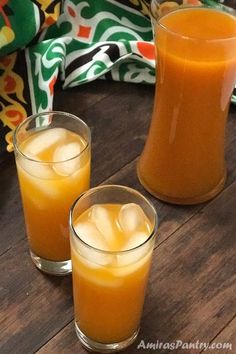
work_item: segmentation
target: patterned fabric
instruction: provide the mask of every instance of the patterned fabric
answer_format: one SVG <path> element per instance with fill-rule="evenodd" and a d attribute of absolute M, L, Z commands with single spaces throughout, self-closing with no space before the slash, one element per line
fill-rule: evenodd
<path fill-rule="evenodd" d="M 100 78 L 117 80 L 129 82 L 154 84 L 155 80 L 155 64 L 153 39 L 151 23 L 149 17 L 149 0 L 4 0 L 0 0 L 0 122 L 7 131 L 6 138 L 9 145 L 7 149 L 11 150 L 12 130 L 29 114 L 53 109 L 54 86 L 59 78 L 63 83 L 63 88 L 73 87 Z M 182 1 L 178 0 L 178 4 L 172 1 L 165 1 L 158 6 L 159 15 L 174 6 L 178 6 Z M 184 3 L 199 3 L 199 0 L 183 0 Z M 214 0 L 203 0 L 208 3 Z"/>
<path fill-rule="evenodd" d="M 30 47 L 26 53 L 28 65 L 30 84 L 33 88 L 32 93 L 32 110 L 35 112 L 52 109 L 53 87 L 60 73 L 64 88 L 72 87 L 98 78 L 108 76 L 115 80 L 151 83 L 155 83 L 154 66 L 154 49 L 152 41 L 152 32 L 149 19 L 132 7 L 128 8 L 121 3 L 112 0 L 86 1 L 67 0 L 64 4 L 64 11 L 57 23 L 43 32 L 40 37 L 40 43 Z"/>
<path fill-rule="evenodd" d="M 29 95 L 29 90 L 27 74 L 27 68 L 24 47 L 36 43 L 42 30 L 56 22 L 60 14 L 60 0 L 0 0 L 0 124 L 0 132 L 4 131 L 9 149 L 11 151 L 12 131 L 27 115 L 31 113 L 31 107 Z M 0 153 L 2 148 L 2 138 L 0 144 Z"/>

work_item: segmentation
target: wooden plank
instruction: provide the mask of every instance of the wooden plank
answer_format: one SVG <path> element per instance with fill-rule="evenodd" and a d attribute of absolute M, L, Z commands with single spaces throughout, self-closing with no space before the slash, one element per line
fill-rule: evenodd
<path fill-rule="evenodd" d="M 235 260 L 236 240 L 236 221 L 235 217 L 236 201 L 236 182 L 209 204 L 158 248 L 155 253 L 155 259 L 152 270 L 151 285 L 149 289 L 148 304 L 144 315 L 143 330 L 140 335 L 139 339 L 144 338 L 151 341 L 158 339 L 168 343 L 179 339 L 185 342 L 193 342 L 198 340 L 202 342 L 209 342 L 232 317 L 236 310 L 236 300 L 235 296 L 236 288 Z M 133 348 L 129 353 L 135 353 L 137 348 Z"/>
<path fill-rule="evenodd" d="M 0 195 L 0 249 L 0 254 L 2 254 L 12 246 L 16 242 L 21 239 L 25 237 L 25 232 L 23 216 L 22 211 L 22 206 L 21 202 L 15 165 L 14 161 L 14 157 L 12 154 L 8 159 L 8 160 L 1 164 L 0 186 L 1 190 Z"/>
<path fill-rule="evenodd" d="M 4 254 L 1 258 L 1 285 L 0 294 L 3 305 L 3 315 L 1 319 L 2 335 L 0 352 L 7 353 L 13 352 L 16 347 L 19 353 L 32 353 L 41 347 L 73 319 L 70 277 L 60 279 L 46 276 L 37 271 L 33 266 L 29 257 L 27 244 L 24 236 L 22 215 L 20 209 L 20 199 L 17 193 L 16 177 L 14 167 L 11 163 L 4 170 L 4 178 L 0 177 L 0 185 L 4 187 L 4 193 L 0 194 L 1 201 L 0 205 L 5 216 L 5 228 L 2 228 L 3 219 L 1 219 L 1 237 Z M 109 182 L 126 184 L 138 189 L 143 190 L 136 178 L 135 163 L 127 164 L 134 158 L 140 153 L 145 137 L 143 132 L 148 123 L 151 101 L 150 95 L 153 90 L 149 87 L 145 87 L 133 85 L 124 85 L 122 90 L 114 93 L 115 99 L 109 96 L 97 102 L 85 112 L 86 118 L 90 124 L 94 124 L 93 134 L 97 145 L 94 148 L 95 159 L 93 169 L 94 173 L 93 184 L 99 183 L 123 166 L 129 164 L 113 177 Z M 177 230 L 185 223 L 197 212 L 199 207 L 178 207 L 159 202 L 153 199 L 161 216 L 161 222 L 159 243 L 166 239 Z M 233 137 L 236 127 L 233 121 L 235 114 L 231 114 L 231 122 L 229 152 L 229 162 L 232 166 L 229 176 L 234 176 L 235 168 L 234 160 L 235 156 L 235 147 Z M 152 288 L 155 285 L 151 283 L 148 298 L 155 299 Z M 72 338 L 72 346 L 75 345 L 75 352 L 78 352 L 78 342 L 74 343 Z M 226 203 L 224 212 L 233 205 Z M 157 260 L 157 264 L 161 264 L 162 254 Z M 29 288 L 34 296 L 27 295 Z M 75 97 L 74 106 L 78 105 L 78 101 Z M 69 332 L 71 336 L 75 336 L 74 331 Z M 172 237 L 162 244 L 164 245 L 170 241 Z M 155 330 L 155 322 L 152 321 L 154 328 L 151 333 Z M 171 279 L 172 283 L 176 283 L 176 279 Z M 8 202 L 7 198 L 10 190 L 10 197 Z M 223 246 L 224 239 L 220 238 Z M 182 319 L 179 314 L 181 324 Z M 64 343 L 59 344 L 63 347 Z"/>
<path fill-rule="evenodd" d="M 86 84 L 79 89 L 84 89 L 82 97 L 87 102 L 81 107 L 78 102 L 77 92 L 72 91 L 70 95 L 66 95 L 67 91 L 60 91 L 61 106 L 54 108 L 66 110 L 68 96 L 72 100 L 71 107 L 71 112 L 79 115 L 89 105 L 90 99 L 93 104 L 84 114 L 85 120 L 91 128 L 93 135 L 93 141 L 92 148 L 93 152 L 92 173 L 92 185 L 96 185 L 100 183 L 138 156 L 141 151 L 145 140 L 145 136 L 150 118 L 152 102 L 153 87 L 128 84 L 112 83 L 99 82 L 99 87 L 97 83 L 90 83 L 89 88 L 85 88 Z M 0 221 L 2 237 L 0 239 L 1 254 L 5 252 L 14 242 L 25 237 L 24 225 L 19 191 L 15 168 L 13 164 L 13 154 L 10 159 L 5 163 L 1 165 L 0 187 L 2 191 L 0 195 Z M 229 121 L 226 151 L 229 172 L 228 177 L 228 184 L 236 179 L 236 155 L 235 151 L 236 141 L 236 133 L 235 116 L 236 110 L 232 107 Z M 104 88 L 108 87 L 108 95 L 101 101 L 96 102 L 96 92 L 101 90 L 104 96 L 106 93 Z M 159 205 L 159 214 L 162 215 L 162 204 Z M 118 108 L 114 110 L 114 103 L 119 102 Z M 168 230 L 169 221 L 165 220 L 165 226 Z M 133 178 L 136 178 L 136 171 L 133 167 Z M 180 206 L 179 215 L 182 211 Z M 124 180 L 119 183 L 126 183 Z M 113 92 L 115 99 L 111 94 Z M 135 118 L 133 115 L 135 111 Z"/>
<path fill-rule="evenodd" d="M 234 212 L 236 208 L 236 182 L 206 206 L 187 223 L 177 231 L 169 238 L 155 249 L 152 268 L 140 334 L 135 344 L 123 352 L 129 354 L 137 354 L 137 347 L 141 340 L 155 344 L 157 340 L 170 343 L 179 340 L 186 342 L 209 342 L 231 319 L 236 310 L 236 300 L 235 296 L 236 288 L 235 259 L 236 241 L 235 237 L 236 231 L 236 221 Z M 66 354 L 78 352 L 78 341 L 73 328 L 73 324 L 71 323 L 40 350 L 40 354 L 59 352 Z M 234 326 L 228 329 L 227 336 L 231 338 L 234 334 Z M 200 353 L 200 350 L 191 350 L 187 353 Z M 178 353 L 186 353 L 186 350 L 178 350 Z M 141 354 L 149 351 L 143 350 L 138 350 Z M 81 354 L 87 352 L 79 348 Z M 166 353 L 166 349 L 157 352 Z"/>
<path fill-rule="evenodd" d="M 92 149 L 92 156 L 93 164 L 97 168 L 92 175 L 92 184 L 95 185 L 101 182 L 101 174 L 104 180 L 140 154 L 144 144 L 151 115 L 153 101 L 154 89 L 154 85 L 144 85 L 126 84 L 118 82 L 106 82 L 101 80 L 93 82 L 88 85 L 83 85 L 69 91 L 72 95 L 68 95 L 68 91 L 59 91 L 56 97 L 55 104 L 55 109 L 66 110 L 81 117 L 91 127 L 93 144 Z"/>
<path fill-rule="evenodd" d="M 105 98 L 114 94 L 114 92 L 121 90 L 123 86 L 123 82 L 112 82 L 108 84 L 106 80 L 96 80 L 91 82 L 71 88 L 64 90 L 60 84 L 56 87 L 55 91 L 54 102 L 54 109 L 57 110 L 66 111 L 76 115 L 80 115 L 88 108 L 99 102 Z M 81 116 L 82 120 L 84 118 Z"/>
<path fill-rule="evenodd" d="M 49 354 L 54 353 L 73 354 L 77 353 L 82 354 L 88 354 L 88 351 L 83 348 L 80 343 L 76 336 L 75 330 L 74 327 L 74 322 L 72 321 L 60 332 L 40 349 L 34 354 Z"/>
<path fill-rule="evenodd" d="M 59 331 L 67 323 L 71 321 L 73 317 L 72 302 L 68 302 L 64 297 L 54 296 L 53 301 L 45 302 L 45 299 L 51 299 L 51 293 L 58 291 L 53 282 L 49 282 L 48 279 L 54 279 L 53 277 L 45 276 L 35 269 L 29 257 L 27 241 L 24 237 L 21 241 L 17 241 L 14 246 L 5 253 L 1 258 L 2 271 L 1 278 L 3 292 L 6 291 L 5 297 L 10 304 L 14 298 L 14 306 L 11 311 L 7 306 L 3 312 L 2 323 L 2 327 L 5 328 L 0 335 L 0 342 L 3 347 L 1 351 L 11 352 L 16 342 L 19 342 L 18 346 L 20 351 L 30 353 L 37 349 L 35 342 L 39 348 Z M 161 211 L 162 219 L 162 233 L 167 237 L 178 228 L 187 219 L 192 215 L 193 207 L 176 207 L 161 203 L 152 198 Z M 131 164 L 123 169 L 121 173 L 117 173 L 114 178 L 109 180 L 110 183 L 120 183 L 125 178 L 128 185 L 137 189 L 142 189 L 133 170 L 136 164 Z M 35 307 L 33 307 L 31 297 L 26 296 L 29 289 L 29 284 L 35 286 L 34 299 Z M 66 280 L 60 284 L 63 293 L 68 291 L 70 297 L 71 289 L 68 284 Z M 15 330 L 19 321 L 17 315 L 19 313 L 24 314 L 24 325 Z M 63 322 L 58 319 L 61 307 L 63 310 Z M 33 322 L 38 327 L 38 331 L 32 332 L 32 326 Z M 13 264 L 18 264 L 16 269 Z M 44 311 L 39 310 L 44 307 Z M 48 331 L 43 331 L 45 327 Z M 1 334 L 3 337 L 1 341 Z"/>
<path fill-rule="evenodd" d="M 210 343 L 211 348 L 203 352 L 206 354 L 212 354 L 213 352 L 213 347 L 218 349 L 216 350 L 221 354 L 230 354 L 235 353 L 236 347 L 236 317 L 234 317 L 230 322 Z M 220 348 L 221 344 L 222 346 L 220 350 Z"/>
<path fill-rule="evenodd" d="M 1 257 L 0 280 L 1 278 L 0 297 L 1 301 L 0 334 L 0 353 L 8 354 L 12 353 L 16 354 L 29 353 L 35 352 L 39 347 L 53 336 L 71 320 L 72 316 L 72 299 L 71 276 L 63 277 L 54 277 L 45 275 L 36 269 L 32 263 L 28 251 L 26 240 L 21 240 Z"/>
<path fill-rule="evenodd" d="M 235 125 L 236 117 L 236 105 L 231 105 L 226 132 L 226 145 L 225 149 L 226 159 L 226 163 L 228 174 L 226 185 L 228 185 L 234 181 L 236 180 L 236 123 Z"/>
<path fill-rule="evenodd" d="M 5 337 L 9 338 L 10 342 L 6 344 L 6 348 L 11 347 L 12 343 L 19 342 L 21 350 L 30 352 L 37 348 L 33 346 L 36 341 L 39 348 L 51 337 L 52 337 L 67 323 L 73 318 L 72 304 L 68 302 L 65 305 L 65 299 L 60 297 L 55 297 L 53 301 L 45 304 L 44 298 L 50 298 L 53 291 L 55 291 L 54 284 L 47 281 L 49 277 L 43 275 L 35 269 L 31 263 L 27 250 L 27 244 L 24 239 L 20 244 L 18 242 L 15 247 L 4 255 L 1 259 L 3 267 L 6 270 L 2 276 L 4 286 L 3 289 L 8 289 L 9 293 L 9 298 L 15 298 L 15 307 L 12 312 L 6 309 L 4 319 L 9 318 L 10 324 L 7 320 L 3 325 L 9 331 Z M 158 243 L 162 242 L 167 238 L 192 216 L 198 207 L 181 207 L 173 206 L 163 203 L 151 198 L 155 204 L 161 217 L 161 223 Z M 134 174 L 135 163 L 131 163 L 119 173 L 108 181 L 110 183 L 120 183 L 126 180 L 126 184 L 143 191 Z M 15 321 L 14 313 L 25 313 L 25 327 L 10 337 L 8 333 L 12 332 L 11 323 Z M 28 309 L 32 310 L 31 299 L 24 295 L 28 292 L 28 284 L 34 283 L 37 290 L 34 301 L 37 305 L 33 312 L 26 316 Z M 32 336 L 32 327 L 28 322 L 31 315 L 30 323 L 36 322 L 39 328 L 36 332 L 38 337 Z M 64 309 L 63 322 L 58 321 L 57 311 L 62 308 Z M 12 282 L 7 269 L 14 269 L 14 277 Z M 20 283 L 20 291 L 17 291 L 17 284 L 14 279 L 19 279 Z M 62 282 L 61 286 L 63 293 L 72 289 L 65 288 Z M 21 264 L 23 260 L 23 264 L 16 269 L 14 268 L 14 264 Z M 39 309 L 44 306 L 46 312 L 40 312 Z M 43 328 L 48 328 L 45 334 Z M 225 204 L 225 211 L 229 209 Z M 55 315 L 49 317 L 48 313 Z M 173 257 L 169 257 L 170 263 Z M 43 289 L 43 297 L 40 295 Z M 28 281 L 25 280 L 26 273 Z M 27 339 L 31 337 L 32 342 Z M 56 323 L 55 327 L 55 318 L 57 318 Z"/>
<path fill-rule="evenodd" d="M 141 153 L 144 144 L 149 123 L 152 106 L 153 96 L 153 86 L 142 86 L 129 84 L 123 86 L 121 90 L 108 97 L 92 107 L 87 109 L 84 113 L 84 118 L 92 130 L 92 139 L 93 143 L 92 150 L 92 166 L 94 167 L 92 175 L 92 184 L 95 185 L 106 179 L 135 158 Z"/>

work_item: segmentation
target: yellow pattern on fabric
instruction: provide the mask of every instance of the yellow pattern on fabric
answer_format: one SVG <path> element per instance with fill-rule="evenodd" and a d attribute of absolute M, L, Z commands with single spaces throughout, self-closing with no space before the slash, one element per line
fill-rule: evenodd
<path fill-rule="evenodd" d="M 149 10 L 150 4 L 148 0 L 130 0 L 130 2 L 136 6 L 141 5 L 141 9 L 140 11 L 145 15 L 149 15 Z"/>
<path fill-rule="evenodd" d="M 3 70 L 3 74 L 0 78 L 1 96 L 6 104 L 0 102 L 1 109 L 0 114 L 0 119 L 3 123 L 4 126 L 8 126 L 10 129 L 14 129 L 27 115 L 26 111 L 20 102 L 27 103 L 23 97 L 24 83 L 21 77 L 13 71 L 15 63 L 16 63 L 17 53 L 12 54 L 0 59 L 0 70 Z M 8 151 L 12 151 L 12 132 L 9 132 L 6 136 L 6 140 L 8 144 L 7 149 Z M 19 102 L 12 98 L 12 96 L 16 96 Z"/>
<path fill-rule="evenodd" d="M 15 38 L 15 34 L 13 30 L 9 27 L 7 26 L 3 26 L 0 30 L 0 49 L 6 45 L 7 45 L 12 42 Z"/>
<path fill-rule="evenodd" d="M 60 14 L 60 6 L 61 6 L 60 2 L 55 4 L 55 7 L 53 8 L 53 12 L 50 12 L 50 14 L 47 10 L 49 6 L 50 5 L 52 4 L 52 0 L 37 0 L 37 3 L 41 6 L 41 10 L 43 11 L 45 16 L 45 20 L 43 24 L 42 25 L 41 29 L 43 29 L 56 22 Z"/>

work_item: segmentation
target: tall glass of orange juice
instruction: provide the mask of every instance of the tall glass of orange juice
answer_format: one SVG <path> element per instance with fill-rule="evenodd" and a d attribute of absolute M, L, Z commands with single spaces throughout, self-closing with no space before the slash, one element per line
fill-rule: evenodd
<path fill-rule="evenodd" d="M 154 196 L 170 203 L 185 204 L 193 204 L 209 200 L 222 190 L 226 177 L 226 169 L 224 153 L 226 121 L 231 97 L 236 80 L 236 17 L 229 13 L 211 8 L 195 6 L 178 8 L 162 16 L 155 24 L 155 43 L 157 62 L 156 74 L 157 80 L 153 114 L 149 132 L 144 149 L 138 164 L 138 175 L 141 182 Z"/>
<path fill-rule="evenodd" d="M 81 342 L 87 349 L 102 352 L 111 352 L 120 350 L 131 344 L 135 339 L 138 333 L 153 249 L 157 227 L 157 216 L 154 208 L 147 199 L 138 192 L 127 187 L 115 185 L 104 185 L 90 190 L 82 195 L 74 204 L 71 209 L 70 217 L 72 266 L 75 324 L 76 333 Z"/>
<path fill-rule="evenodd" d="M 88 189 L 90 184 L 90 129 L 81 119 L 71 114 L 63 112 L 46 112 L 30 116 L 18 126 L 14 134 L 14 147 L 18 176 L 22 199 L 26 227 L 31 257 L 36 266 L 44 272 L 56 275 L 63 275 L 71 272 L 71 263 L 68 219 L 70 207 L 79 194 Z"/>

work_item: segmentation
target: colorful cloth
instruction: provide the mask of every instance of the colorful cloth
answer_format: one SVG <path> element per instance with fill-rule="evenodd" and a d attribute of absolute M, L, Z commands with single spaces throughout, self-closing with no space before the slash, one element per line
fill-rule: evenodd
<path fill-rule="evenodd" d="M 30 102 L 25 51 L 23 48 L 27 46 L 38 42 L 40 33 L 43 29 L 55 23 L 59 17 L 61 9 L 60 0 L 31 0 L 0 0 L 0 153 L 2 146 L 2 136 L 4 131 L 7 142 L 11 144 L 12 136 L 11 131 L 32 111 Z"/>
<path fill-rule="evenodd" d="M 26 116 L 30 114 L 53 109 L 54 86 L 58 79 L 62 81 L 64 89 L 88 82 L 100 78 L 106 78 L 128 82 L 153 84 L 155 80 L 155 64 L 153 38 L 151 24 L 149 17 L 149 0 L 14 0 L 0 0 L 0 122 L 5 130 L 7 143 L 11 144 L 12 136 L 11 132 Z M 173 1 L 159 5 L 159 11 L 166 11 L 166 7 L 173 7 Z M 182 0 L 191 3 L 198 0 Z M 9 151 L 12 146 L 8 146 Z"/>
<path fill-rule="evenodd" d="M 62 5 L 62 1 L 56 0 L 52 1 L 48 0 L 0 0 L 0 72 L 1 106 L 0 119 L 5 127 L 12 129 L 29 114 L 52 109 L 53 105 L 54 86 L 59 77 L 63 82 L 63 88 L 72 87 L 93 80 L 99 77 L 108 77 L 117 80 L 151 83 L 155 83 L 154 66 L 154 50 L 152 41 L 152 32 L 146 2 L 137 0 L 122 0 L 118 1 L 112 0 L 65 0 Z M 6 134 L 7 141 L 11 143 L 11 134 Z M 23 48 L 17 52 L 14 51 L 18 48 Z"/>
<path fill-rule="evenodd" d="M 120 80 L 133 82 L 155 83 L 154 66 L 154 53 L 153 46 L 150 42 L 152 38 L 152 32 L 149 19 L 134 8 L 124 6 L 122 2 L 103 0 L 96 1 L 92 0 L 81 1 L 67 0 L 64 4 L 63 12 L 56 24 L 42 32 L 40 36 L 40 42 L 26 50 L 30 86 L 33 87 L 31 99 L 33 112 L 47 110 L 52 108 L 53 88 L 59 74 L 63 83 L 63 88 L 73 87 L 100 77 L 108 76 L 115 80 Z"/>

